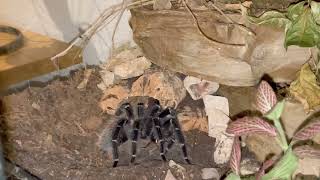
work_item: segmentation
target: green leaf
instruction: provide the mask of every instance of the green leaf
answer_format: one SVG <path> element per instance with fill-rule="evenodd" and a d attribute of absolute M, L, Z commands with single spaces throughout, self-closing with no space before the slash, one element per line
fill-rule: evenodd
<path fill-rule="evenodd" d="M 274 27 L 284 28 L 289 24 L 291 23 L 289 19 L 285 16 L 286 15 L 277 11 L 268 11 L 264 13 L 264 14 L 257 18 L 256 17 L 248 16 L 248 20 L 252 23 L 260 25 L 270 25 Z"/>
<path fill-rule="evenodd" d="M 228 175 L 225 180 L 241 180 L 240 176 L 235 174 L 236 173 L 232 173 Z"/>
<path fill-rule="evenodd" d="M 292 150 L 291 146 L 286 152 L 284 156 L 281 159 L 267 174 L 262 177 L 262 180 L 268 180 L 281 179 L 279 180 L 286 179 L 291 179 L 292 174 L 293 174 L 296 169 L 298 165 L 298 159 L 292 151 Z"/>
<path fill-rule="evenodd" d="M 315 22 L 319 25 L 320 25 L 320 3 L 315 1 L 312 1 L 311 4 L 311 12 Z"/>
<path fill-rule="evenodd" d="M 320 29 L 317 25 L 313 19 L 310 8 L 305 8 L 302 14 L 294 20 L 291 26 L 290 26 L 286 32 L 285 42 L 285 46 L 286 48 L 291 45 L 297 45 L 301 47 L 312 47 L 318 45 L 320 36 L 320 32 L 319 34 Z"/>
<path fill-rule="evenodd" d="M 284 102 L 286 101 L 281 101 L 277 103 L 274 107 L 271 112 L 269 112 L 266 116 L 267 118 L 274 121 L 280 119 L 282 113 L 284 108 Z"/>
<path fill-rule="evenodd" d="M 292 5 L 288 7 L 288 11 L 287 15 L 288 17 L 291 21 L 295 21 L 299 16 L 303 14 L 305 8 L 304 5 L 307 2 L 303 1 L 301 2 L 300 2 L 296 4 Z"/>

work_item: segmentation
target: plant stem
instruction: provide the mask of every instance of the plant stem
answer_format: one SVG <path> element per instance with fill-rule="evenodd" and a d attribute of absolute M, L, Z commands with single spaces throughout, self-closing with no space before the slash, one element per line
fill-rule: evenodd
<path fill-rule="evenodd" d="M 286 151 L 288 148 L 288 144 L 284 130 L 281 124 L 280 119 L 274 119 L 273 122 L 274 120 L 274 124 L 276 128 L 278 131 L 279 135 L 279 139 L 281 143 L 282 144 L 280 144 L 283 150 Z"/>

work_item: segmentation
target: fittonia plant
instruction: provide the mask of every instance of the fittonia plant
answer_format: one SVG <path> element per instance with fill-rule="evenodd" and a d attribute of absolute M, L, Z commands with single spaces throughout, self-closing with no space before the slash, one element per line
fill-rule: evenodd
<path fill-rule="evenodd" d="M 263 117 L 257 116 L 246 116 L 238 119 L 229 124 L 227 129 L 227 133 L 235 135 L 234 140 L 233 147 L 230 159 L 230 167 L 232 171 L 226 178 L 228 180 L 254 179 L 261 180 L 290 180 L 298 165 L 298 157 L 308 155 L 308 156 L 320 158 L 320 151 L 310 146 L 304 145 L 300 146 L 296 146 L 298 141 L 310 140 L 318 133 L 320 133 L 320 117 L 315 118 L 313 121 L 295 133 L 291 140 L 288 142 L 283 128 L 281 124 L 280 119 L 284 106 L 284 100 L 279 102 L 277 100 L 275 93 L 271 87 L 266 81 L 262 81 L 259 86 L 256 98 L 256 107 L 263 115 Z M 241 177 L 240 170 L 241 153 L 240 140 L 239 140 L 241 136 L 252 134 L 264 134 L 275 138 L 283 151 L 281 156 L 275 156 L 265 161 L 260 168 L 258 173 L 249 177 Z"/>

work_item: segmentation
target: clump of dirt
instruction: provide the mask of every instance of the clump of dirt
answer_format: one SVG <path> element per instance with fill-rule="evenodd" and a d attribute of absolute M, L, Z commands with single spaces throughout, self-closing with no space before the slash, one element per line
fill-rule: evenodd
<path fill-rule="evenodd" d="M 21 92 L 4 97 L 3 101 L 4 107 L 1 118 L 3 143 L 5 147 L 5 155 L 9 160 L 22 167 L 41 179 L 95 179 L 164 179 L 166 173 L 169 168 L 168 163 L 163 163 L 159 155 L 159 148 L 155 143 L 145 148 L 139 148 L 136 165 L 129 165 L 130 154 L 130 144 L 127 143 L 120 146 L 120 158 L 119 167 L 112 168 L 112 159 L 108 154 L 100 149 L 97 144 L 101 133 L 107 129 L 111 130 L 109 125 L 113 118 L 109 115 L 105 113 L 99 108 L 98 103 L 102 95 L 101 91 L 97 88 L 97 84 L 101 82 L 97 72 L 92 74 L 86 87 L 83 91 L 76 88 L 83 79 L 83 71 L 78 71 L 65 80 L 56 80 L 41 88 L 37 87 L 31 87 L 26 89 Z M 186 168 L 186 172 L 195 179 L 201 179 L 201 169 L 215 166 L 213 159 L 214 145 L 214 140 L 205 134 L 198 131 L 185 132 L 188 150 L 192 165 L 186 165 L 183 160 L 181 151 L 178 145 L 173 147 L 167 157 Z"/>

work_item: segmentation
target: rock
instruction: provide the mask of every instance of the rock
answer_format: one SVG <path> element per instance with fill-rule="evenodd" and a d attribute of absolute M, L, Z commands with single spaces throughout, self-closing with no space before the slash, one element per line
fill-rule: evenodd
<path fill-rule="evenodd" d="M 121 79 L 127 79 L 139 76 L 143 74 L 144 70 L 148 69 L 151 65 L 151 62 L 144 57 L 142 55 L 141 51 L 138 49 L 130 49 L 121 52 L 113 58 L 109 60 L 107 64 L 103 65 L 101 68 L 105 71 L 114 72 L 115 76 L 120 78 Z"/>
<path fill-rule="evenodd" d="M 283 46 L 285 36 L 284 29 L 273 28 L 266 26 L 258 26 L 254 24 L 249 24 L 249 28 L 256 33 L 245 31 L 230 24 L 226 18 L 218 12 L 213 12 L 209 9 L 197 13 L 197 18 L 201 25 L 201 29 L 209 36 L 222 43 L 217 43 L 209 40 L 199 33 L 197 27 L 191 22 L 192 18 L 187 10 L 183 12 L 174 10 L 158 11 L 142 9 L 132 9 L 130 22 L 133 32 L 133 39 L 141 48 L 146 57 L 153 63 L 173 71 L 178 72 L 216 82 L 220 84 L 235 86 L 251 86 L 256 85 L 264 74 L 268 74 L 277 82 L 290 82 L 295 79 L 296 73 L 305 62 L 308 61 L 309 53 L 309 49 L 296 46 L 290 46 L 287 51 Z M 236 22 L 241 24 L 245 24 L 245 18 L 239 13 L 228 13 L 228 16 Z"/>
<path fill-rule="evenodd" d="M 116 109 L 121 101 L 129 96 L 129 90 L 125 87 L 118 85 L 117 85 L 105 91 L 103 96 L 100 101 L 99 105 L 102 110 L 105 111 L 110 114 L 114 114 Z"/>
<path fill-rule="evenodd" d="M 273 154 L 278 155 L 282 153 L 282 149 L 281 148 L 277 143 L 275 139 L 269 136 L 261 134 L 253 134 L 255 135 L 250 135 L 245 138 L 245 142 L 250 152 L 252 152 L 260 163 L 265 161 L 267 156 L 271 154 Z"/>
<path fill-rule="evenodd" d="M 177 107 L 178 104 L 184 99 L 186 95 L 186 91 L 184 87 L 183 88 L 183 83 L 175 74 L 165 71 L 158 71 L 156 72 L 146 73 L 135 81 L 132 86 L 132 88 L 130 96 L 149 96 L 155 98 L 159 100 L 162 106 L 166 107 L 170 106 L 173 107 Z"/>
<path fill-rule="evenodd" d="M 298 167 L 294 174 L 294 176 L 300 173 L 306 175 L 314 175 L 318 177 L 320 177 L 320 159 L 312 158 L 302 158 L 304 159 L 299 159 Z"/>
<path fill-rule="evenodd" d="M 90 130 L 94 130 L 98 129 L 103 122 L 102 119 L 96 116 L 92 116 L 94 117 L 91 117 L 87 119 L 85 119 L 82 123 L 83 128 Z"/>
<path fill-rule="evenodd" d="M 41 108 L 37 103 L 33 102 L 31 106 L 35 109 L 39 111 L 40 111 Z"/>
<path fill-rule="evenodd" d="M 240 174 L 246 176 L 244 175 L 249 175 L 254 174 L 259 171 L 260 167 L 260 164 L 254 159 L 246 158 L 241 161 L 240 168 Z"/>
<path fill-rule="evenodd" d="M 198 108 L 194 110 L 189 107 L 190 106 L 185 106 L 182 111 L 179 112 L 177 116 L 179 120 L 181 127 L 183 131 L 187 131 L 195 129 L 208 133 L 208 120 L 203 109 Z"/>
<path fill-rule="evenodd" d="M 165 180 L 176 180 L 176 179 L 173 175 L 170 170 L 168 170 L 166 175 Z"/>
<path fill-rule="evenodd" d="M 187 174 L 187 172 L 185 168 L 180 165 L 176 163 L 172 160 L 171 161 L 170 159 L 169 164 L 170 169 L 175 176 L 178 180 L 183 179 L 189 180 L 189 179 L 191 180 L 190 175 L 191 174 Z"/>
<path fill-rule="evenodd" d="M 151 66 L 151 62 L 149 61 L 144 57 L 142 57 L 132 60 L 129 61 L 125 63 L 123 63 L 117 66 L 115 66 L 114 70 L 114 74 L 118 76 L 122 79 L 127 79 L 135 77 L 137 77 L 143 74 L 145 70 L 149 68 Z"/>
<path fill-rule="evenodd" d="M 229 161 L 232 149 L 233 141 L 233 137 L 227 136 L 224 134 L 220 134 L 216 139 L 215 146 L 214 159 L 215 163 L 219 164 L 223 164 L 228 162 Z"/>
<path fill-rule="evenodd" d="M 208 124 L 209 128 L 208 132 L 209 136 L 217 138 L 221 135 L 219 134 L 225 133 L 225 131 L 228 125 L 230 118 L 228 117 L 229 113 L 229 108 L 228 101 L 229 100 L 224 97 L 207 95 L 203 99 L 205 107 L 206 114 L 208 117 Z"/>
<path fill-rule="evenodd" d="M 169 167 L 172 168 L 180 170 L 182 172 L 186 172 L 186 169 L 180 165 L 176 163 L 172 160 L 170 160 L 169 163 Z"/>
<path fill-rule="evenodd" d="M 208 125 L 209 127 L 208 132 L 209 136 L 216 138 L 215 150 L 214 155 L 214 159 L 217 164 L 223 164 L 227 162 L 229 160 L 232 149 L 233 141 L 233 137 L 229 136 L 226 136 L 226 129 L 228 125 L 229 119 L 230 121 L 229 114 L 229 108 L 228 101 L 229 100 L 224 97 L 208 95 L 206 95 L 203 99 L 205 107 L 205 110 L 208 117 Z"/>
<path fill-rule="evenodd" d="M 206 95 L 212 94 L 216 92 L 218 90 L 219 86 L 219 84 L 215 82 L 205 81 L 207 80 L 202 80 L 198 78 L 190 76 L 187 76 L 184 80 L 184 85 L 187 90 L 192 98 L 192 99 L 197 100 L 202 98 Z"/>
<path fill-rule="evenodd" d="M 220 179 L 220 175 L 217 169 L 215 168 L 204 168 L 200 171 L 202 171 L 201 177 L 203 177 L 201 178 L 205 180 L 208 179 L 214 179 L 218 180 Z"/>
<path fill-rule="evenodd" d="M 155 0 L 153 5 L 153 9 L 156 10 L 166 10 L 171 9 L 172 5 L 170 0 Z"/>
<path fill-rule="evenodd" d="M 99 88 L 100 89 L 104 91 L 105 89 L 114 84 L 115 80 L 115 75 L 114 73 L 107 70 L 103 70 L 101 71 L 100 72 L 100 77 L 102 78 L 102 82 L 97 85 Z"/>

